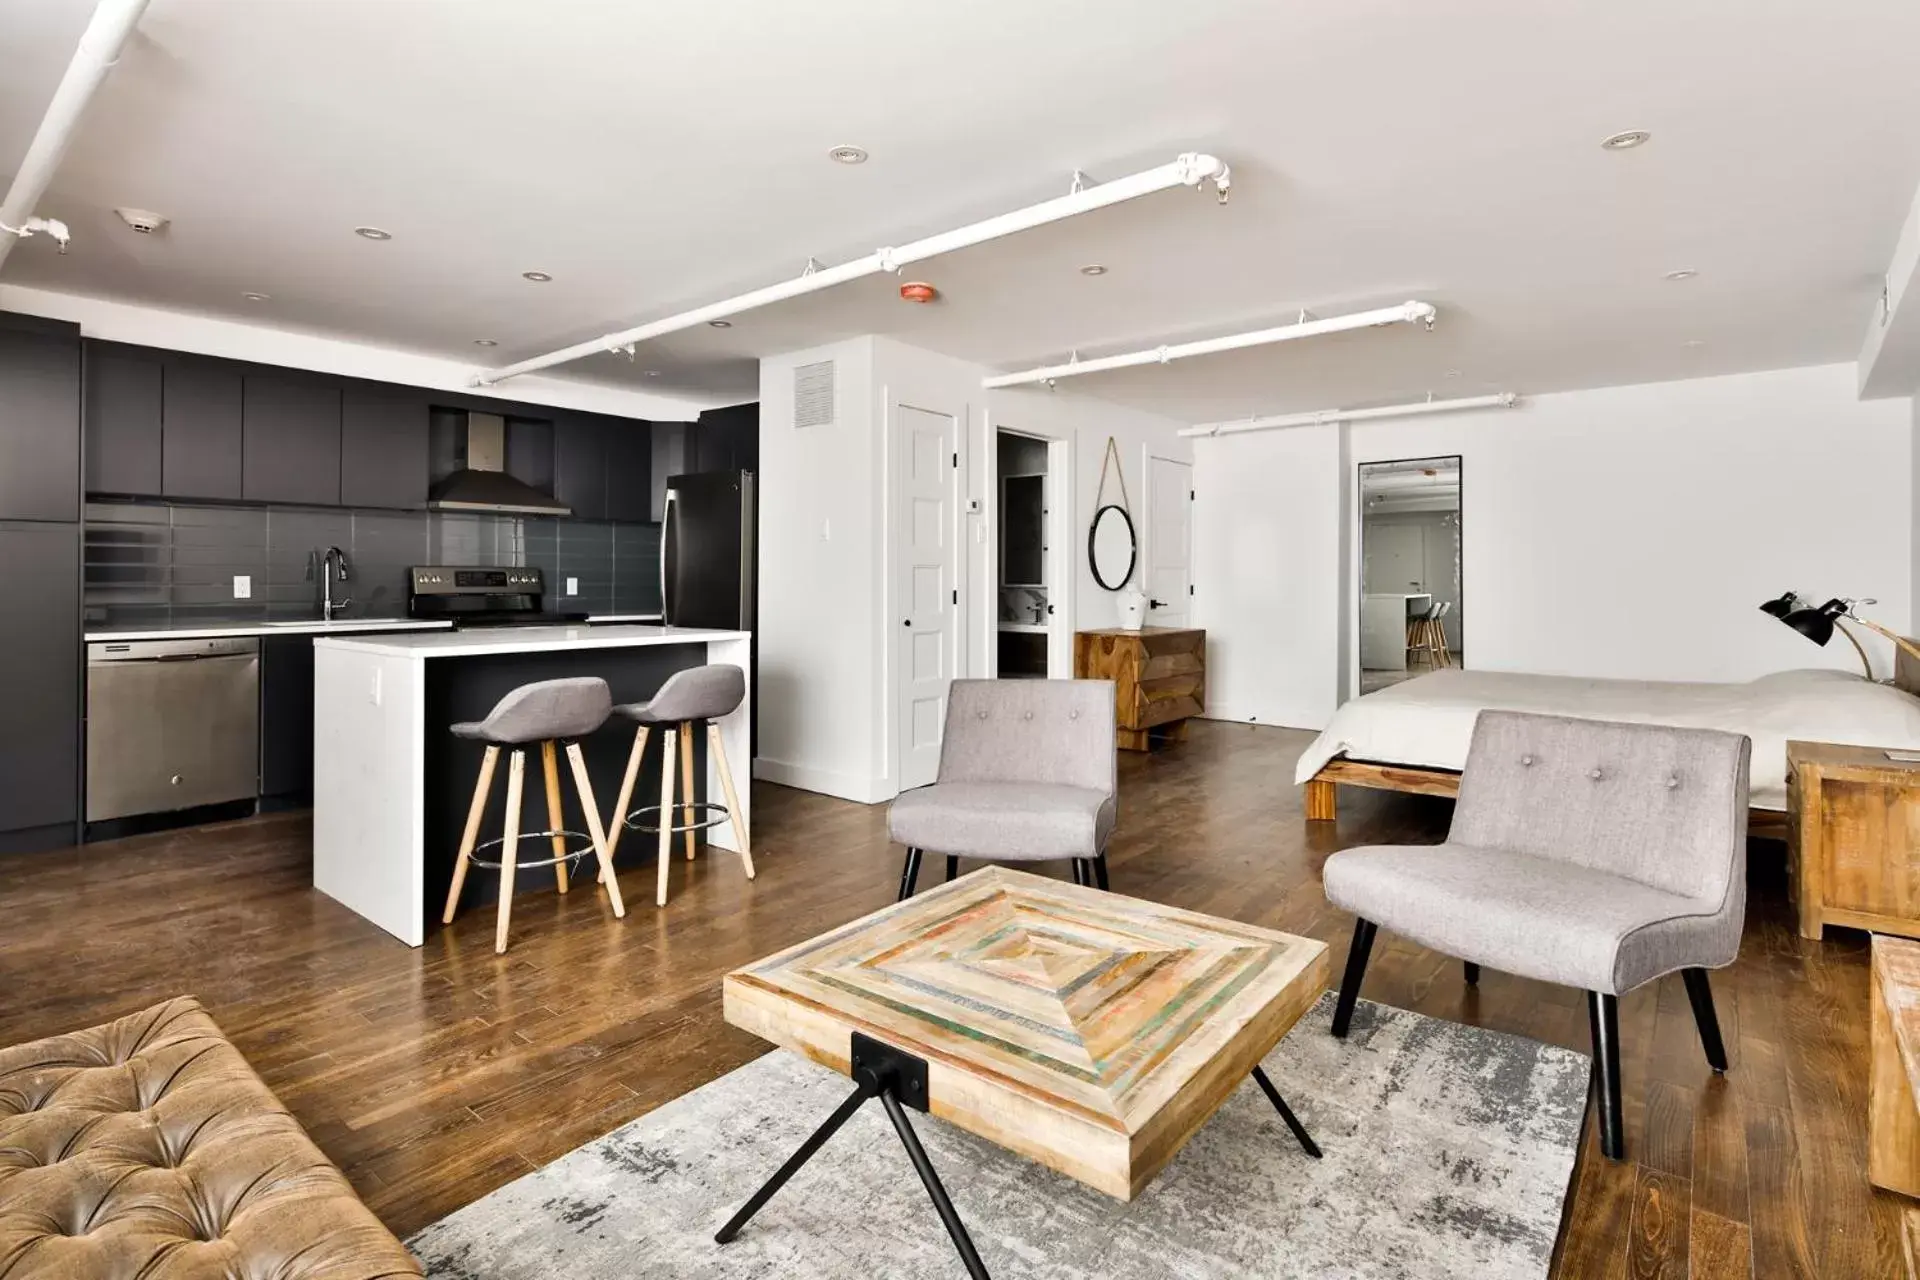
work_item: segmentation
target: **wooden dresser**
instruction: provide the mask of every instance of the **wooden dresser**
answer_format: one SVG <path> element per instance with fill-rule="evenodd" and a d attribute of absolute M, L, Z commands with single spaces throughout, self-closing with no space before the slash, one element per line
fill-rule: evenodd
<path fill-rule="evenodd" d="M 1200 629 L 1147 627 L 1137 631 L 1109 629 L 1076 632 L 1073 670 L 1077 678 L 1108 679 L 1115 683 L 1117 743 L 1123 749 L 1148 751 L 1153 733 L 1175 741 L 1184 737 L 1186 719 L 1204 713 L 1206 633 Z"/>
<path fill-rule="evenodd" d="M 1800 935 L 1818 939 L 1828 923 L 1875 931 L 1920 938 L 1920 765 L 1890 760 L 1882 749 L 1790 740 L 1787 747 L 1790 856 Z"/>

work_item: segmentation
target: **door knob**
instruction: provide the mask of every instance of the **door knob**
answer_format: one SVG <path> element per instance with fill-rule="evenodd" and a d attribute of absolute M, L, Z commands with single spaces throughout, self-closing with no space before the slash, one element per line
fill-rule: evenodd
<path fill-rule="evenodd" d="M 912 624 L 910 619 L 903 619 L 903 626 L 910 628 Z"/>
<path fill-rule="evenodd" d="M 1150 608 L 1158 609 L 1167 607 L 1166 603 L 1158 600 L 1150 598 L 1149 603 Z"/>

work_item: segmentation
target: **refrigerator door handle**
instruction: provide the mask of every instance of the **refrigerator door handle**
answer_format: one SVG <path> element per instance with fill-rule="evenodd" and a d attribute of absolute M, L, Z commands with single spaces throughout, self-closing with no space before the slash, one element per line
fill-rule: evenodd
<path fill-rule="evenodd" d="M 675 525 L 675 490 L 670 486 L 666 489 L 662 520 L 662 533 L 660 545 L 660 599 L 663 625 L 673 626 L 674 613 L 668 594 L 669 575 L 668 568 Z"/>

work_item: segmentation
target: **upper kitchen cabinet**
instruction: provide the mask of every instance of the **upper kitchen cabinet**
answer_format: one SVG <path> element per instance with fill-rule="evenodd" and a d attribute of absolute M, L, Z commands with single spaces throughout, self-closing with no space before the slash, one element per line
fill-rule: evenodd
<path fill-rule="evenodd" d="M 426 393 L 403 387 L 369 383 L 350 383 L 343 389 L 340 431 L 339 503 L 355 507 L 417 508 L 424 506 L 429 486 L 429 406 Z"/>
<path fill-rule="evenodd" d="M 79 520 L 81 480 L 81 359 L 78 326 L 23 316 L 0 315 L 0 519 L 71 522 Z"/>
<path fill-rule="evenodd" d="M 629 419 L 606 419 L 606 518 L 617 521 L 646 522 L 652 519 L 652 423 Z"/>
<path fill-rule="evenodd" d="M 699 472 L 757 470 L 759 406 L 754 402 L 703 412 L 691 430 L 693 456 L 691 470 Z"/>
<path fill-rule="evenodd" d="M 216 360 L 168 352 L 162 375 L 162 454 L 161 495 L 172 498 L 237 500 L 243 496 L 243 380 L 239 366 Z"/>
<path fill-rule="evenodd" d="M 243 474 L 242 497 L 251 501 L 336 505 L 341 501 L 342 430 L 342 393 L 338 381 L 292 373 L 266 372 L 249 369 L 242 378 Z"/>
<path fill-rule="evenodd" d="M 554 455 L 553 496 L 568 505 L 576 518 L 600 520 L 608 518 L 608 497 L 609 483 L 608 450 L 609 433 L 606 421 L 592 414 L 565 414 L 554 423 Z"/>
<path fill-rule="evenodd" d="M 161 353 L 150 348 L 91 341 L 85 343 L 85 468 L 87 492 L 120 495 L 152 495 L 162 490 L 162 400 L 163 370 Z"/>
<path fill-rule="evenodd" d="M 657 422 L 652 425 L 650 445 L 649 507 L 648 519 L 656 523 L 663 522 L 667 481 L 671 476 L 690 473 L 695 470 L 689 440 L 693 424 L 682 422 Z"/>

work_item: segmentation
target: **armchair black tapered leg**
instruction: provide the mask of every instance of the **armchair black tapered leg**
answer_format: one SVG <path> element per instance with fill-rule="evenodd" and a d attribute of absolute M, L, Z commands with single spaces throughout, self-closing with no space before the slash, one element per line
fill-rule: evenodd
<path fill-rule="evenodd" d="M 1092 860 L 1095 886 L 1103 891 L 1109 890 L 1109 881 L 1107 857 L 1103 852 Z"/>
<path fill-rule="evenodd" d="M 1083 859 L 1073 857 L 1070 861 L 1074 884 L 1083 886 L 1089 884 L 1086 866 Z"/>
<path fill-rule="evenodd" d="M 1376 924 L 1357 918 L 1332 1024 L 1332 1034 L 1338 1038 L 1346 1038 L 1377 928 Z"/>
<path fill-rule="evenodd" d="M 916 847 L 908 847 L 897 900 L 904 901 L 914 893 L 922 857 L 922 850 Z"/>
<path fill-rule="evenodd" d="M 1708 973 L 1702 968 L 1683 969 L 1682 974 L 1706 1058 L 1715 1073 L 1726 1073 L 1729 1065 L 1714 1005 Z"/>
<path fill-rule="evenodd" d="M 959 859 L 957 855 L 948 855 L 946 859 L 946 880 L 950 882 L 958 877 Z"/>
<path fill-rule="evenodd" d="M 1588 992 L 1590 1029 L 1595 1069 L 1595 1083 L 1599 1112 L 1599 1124 L 1602 1152 L 1609 1159 L 1619 1161 L 1625 1158 L 1618 1033 L 1617 998 L 1612 994 Z"/>
<path fill-rule="evenodd" d="M 1478 986 L 1481 976 L 1481 968 L 1478 963 L 1467 961 L 1463 964 L 1466 985 Z"/>

